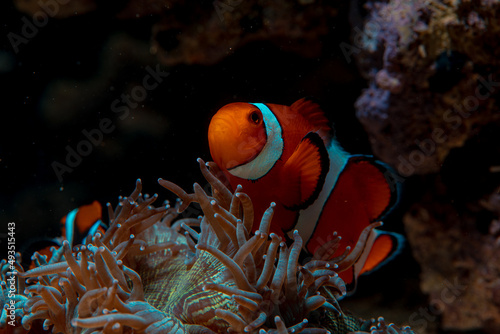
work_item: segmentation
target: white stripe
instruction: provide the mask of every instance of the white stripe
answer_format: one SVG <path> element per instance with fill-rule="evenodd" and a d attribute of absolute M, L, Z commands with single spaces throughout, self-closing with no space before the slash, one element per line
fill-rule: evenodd
<path fill-rule="evenodd" d="M 259 108 L 263 116 L 263 122 L 266 130 L 267 140 L 262 150 L 252 161 L 229 170 L 232 175 L 245 179 L 252 180 L 256 180 L 262 177 L 268 173 L 282 155 L 283 147 L 282 129 L 276 117 L 270 109 L 265 104 L 259 103 L 250 103 Z"/>
<path fill-rule="evenodd" d="M 332 139 L 330 145 L 327 149 L 329 157 L 330 167 L 325 179 L 325 182 L 318 197 L 315 202 L 306 208 L 299 211 L 299 217 L 294 229 L 298 230 L 300 235 L 304 241 L 304 248 L 306 248 L 307 243 L 313 234 L 324 206 L 325 205 L 333 190 L 339 176 L 348 161 L 350 155 L 344 151 L 336 141 L 337 140 Z M 288 234 L 293 240 L 293 230 L 288 232 Z"/>
<path fill-rule="evenodd" d="M 69 213 L 67 214 L 66 219 L 65 225 L 66 229 L 66 237 L 71 247 L 73 244 L 75 223 L 76 215 L 78 211 L 78 209 L 74 209 Z"/>
<path fill-rule="evenodd" d="M 101 220 L 97 220 L 96 223 L 93 224 L 88 233 L 87 236 L 94 236 L 94 235 L 97 231 L 102 222 Z M 86 244 L 86 235 L 85 238 L 83 240 L 83 244 Z"/>

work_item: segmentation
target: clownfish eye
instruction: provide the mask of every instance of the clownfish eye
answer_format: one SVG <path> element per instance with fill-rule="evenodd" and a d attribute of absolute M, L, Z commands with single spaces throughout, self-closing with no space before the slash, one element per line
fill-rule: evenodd
<path fill-rule="evenodd" d="M 256 111 L 252 111 L 249 116 L 249 120 L 253 123 L 255 124 L 259 124 L 260 123 L 262 119 L 261 120 L 261 115 Z"/>

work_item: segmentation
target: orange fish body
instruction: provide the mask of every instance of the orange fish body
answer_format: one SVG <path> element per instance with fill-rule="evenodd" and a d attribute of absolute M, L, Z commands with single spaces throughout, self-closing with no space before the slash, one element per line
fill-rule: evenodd
<path fill-rule="evenodd" d="M 386 166 L 368 157 L 351 155 L 345 152 L 333 137 L 329 122 L 317 104 L 307 99 L 301 99 L 290 106 L 256 103 L 232 103 L 220 109 L 210 123 L 208 137 L 212 158 L 221 168 L 233 189 L 239 184 L 252 199 L 256 215 L 261 216 L 271 202 L 276 202 L 275 213 L 277 219 L 273 220 L 271 231 L 280 235 L 291 235 L 296 228 L 305 242 L 305 249 L 313 255 L 321 245 L 333 238 L 333 231 L 342 237 L 340 247 L 331 257 L 341 255 L 347 246 L 354 247 L 362 230 L 371 223 L 376 221 L 394 205 L 396 197 L 387 180 L 388 172 Z M 360 274 L 373 269 L 386 260 L 397 248 L 399 235 L 374 230 L 370 238 L 370 243 L 353 272 L 343 274 L 349 284 Z"/>

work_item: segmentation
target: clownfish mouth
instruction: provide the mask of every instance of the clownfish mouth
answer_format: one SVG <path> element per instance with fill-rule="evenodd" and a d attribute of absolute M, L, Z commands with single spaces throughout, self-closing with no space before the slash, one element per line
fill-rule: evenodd
<path fill-rule="evenodd" d="M 243 147 L 239 147 L 240 150 L 245 153 L 244 155 L 246 159 L 238 161 L 234 160 L 226 162 L 226 169 L 229 171 L 252 162 L 255 158 L 259 156 L 264 146 L 260 142 L 256 142 Z"/>
<path fill-rule="evenodd" d="M 245 164 L 247 162 L 239 163 L 241 164 L 236 164 L 233 166 L 232 167 L 230 163 L 232 162 L 229 162 L 227 167 L 225 168 L 229 171 L 230 171 L 236 168 Z"/>
<path fill-rule="evenodd" d="M 225 169 L 229 171 L 249 163 L 257 157 L 261 153 L 262 149 L 266 144 L 258 141 L 248 141 L 237 143 L 233 142 L 221 144 L 219 149 L 217 150 L 218 154 L 216 159 L 214 159 L 220 167 Z"/>

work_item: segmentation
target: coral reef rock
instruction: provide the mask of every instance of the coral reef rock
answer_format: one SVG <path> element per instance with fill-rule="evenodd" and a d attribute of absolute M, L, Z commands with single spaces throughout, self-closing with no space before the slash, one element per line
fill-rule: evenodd
<path fill-rule="evenodd" d="M 437 171 L 452 148 L 461 146 L 474 132 L 477 127 L 500 118 L 498 103 L 500 88 L 500 43 L 497 37 L 500 29 L 500 3 L 496 1 L 434 1 L 420 0 L 412 1 L 393 0 L 387 1 L 366 1 L 365 6 L 369 14 L 364 20 L 355 9 L 352 14 L 354 26 L 352 43 L 339 46 L 348 60 L 355 58 L 363 74 L 370 82 L 356 102 L 357 116 L 369 134 L 374 153 L 383 160 L 396 167 L 401 175 L 423 174 Z"/>
<path fill-rule="evenodd" d="M 327 35 L 329 28 L 329 20 L 337 16 L 338 10 L 335 3 L 312 2 L 304 4 L 288 1 L 272 1 L 255 0 L 245 1 L 239 0 L 233 1 L 218 0 L 211 2 L 201 3 L 195 8 L 190 4 L 179 2 L 174 3 L 162 13 L 160 22 L 153 27 L 154 36 L 153 51 L 157 52 L 160 60 L 167 65 L 183 63 L 212 64 L 231 54 L 238 48 L 250 42 L 259 41 L 266 41 L 278 46 L 282 50 L 296 53 L 306 57 L 318 56 L 322 48 L 321 37 Z"/>
<path fill-rule="evenodd" d="M 410 324 L 417 331 L 424 330 L 431 326 L 430 322 L 436 323 L 440 321 L 440 327 L 446 330 L 482 330 L 488 333 L 500 333 L 500 193 L 495 193 L 474 207 L 459 213 L 453 205 L 441 200 L 428 196 L 407 213 L 404 219 L 409 241 L 416 259 L 422 266 L 421 281 L 421 290 L 429 295 L 429 304 L 426 310 L 422 309 L 410 320 Z M 492 215 L 497 215 L 484 233 L 478 231 L 478 217 L 482 215 L 488 218 L 488 212 Z"/>

